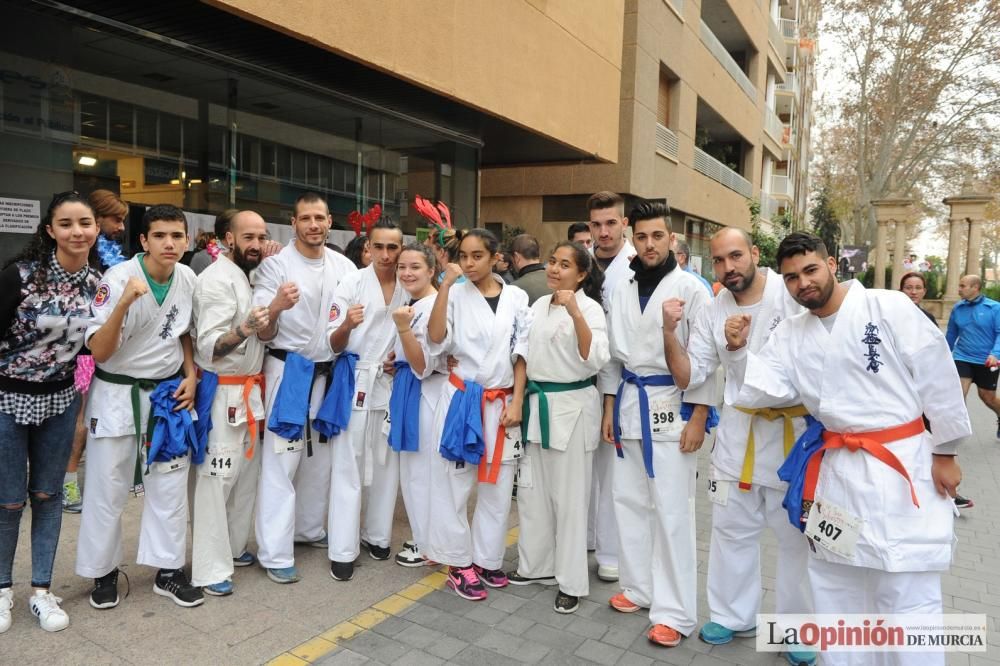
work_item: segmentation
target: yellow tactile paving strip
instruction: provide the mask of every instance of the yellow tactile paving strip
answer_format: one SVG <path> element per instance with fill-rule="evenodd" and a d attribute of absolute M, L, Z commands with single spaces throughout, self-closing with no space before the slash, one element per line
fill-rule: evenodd
<path fill-rule="evenodd" d="M 301 644 L 282 653 L 268 662 L 268 666 L 298 666 L 312 663 L 333 652 L 341 641 L 347 640 L 373 627 L 389 617 L 398 615 L 422 598 L 436 590 L 444 589 L 447 577 L 442 571 L 434 571 L 417 582 L 377 602 L 370 607 Z M 518 531 L 516 527 L 509 530 L 506 541 L 508 547 L 516 543 Z"/>

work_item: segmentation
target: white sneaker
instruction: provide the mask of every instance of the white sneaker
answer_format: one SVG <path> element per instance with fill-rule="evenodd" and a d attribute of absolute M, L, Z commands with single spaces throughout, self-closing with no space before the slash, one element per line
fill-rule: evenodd
<path fill-rule="evenodd" d="M 36 590 L 30 600 L 30 608 L 32 612 L 39 620 L 42 629 L 51 632 L 63 630 L 69 626 L 69 617 L 59 605 L 63 601 L 50 592 L 43 590 Z"/>
<path fill-rule="evenodd" d="M 619 569 L 616 567 L 602 565 L 598 567 L 597 575 L 600 580 L 608 582 L 619 581 Z"/>
<path fill-rule="evenodd" d="M 0 633 L 3 633 L 10 629 L 12 622 L 12 618 L 11 609 L 13 605 L 13 592 L 11 588 L 0 589 Z"/>

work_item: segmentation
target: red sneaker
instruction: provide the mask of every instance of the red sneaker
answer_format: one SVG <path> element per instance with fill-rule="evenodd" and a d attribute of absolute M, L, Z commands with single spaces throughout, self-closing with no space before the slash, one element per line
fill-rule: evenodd
<path fill-rule="evenodd" d="M 612 597 L 609 601 L 610 606 L 619 612 L 628 613 L 633 613 L 639 611 L 642 607 L 632 602 L 622 593 L 618 593 Z"/>
<path fill-rule="evenodd" d="M 660 624 L 655 624 L 649 631 L 647 635 L 649 640 L 654 643 L 666 647 L 676 647 L 681 641 L 682 637 L 680 633 L 674 629 L 668 626 Z"/>

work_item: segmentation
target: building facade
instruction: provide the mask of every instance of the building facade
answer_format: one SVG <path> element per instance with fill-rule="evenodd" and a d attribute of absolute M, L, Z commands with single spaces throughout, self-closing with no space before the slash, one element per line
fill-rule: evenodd
<path fill-rule="evenodd" d="M 816 23 L 819 13 L 817 0 L 627 0 L 625 12 L 620 95 L 619 152 L 614 164 L 530 164 L 482 169 L 482 221 L 514 223 L 539 236 L 546 245 L 563 238 L 568 222 L 586 219 L 585 198 L 594 191 L 608 189 L 646 199 L 665 199 L 673 210 L 673 230 L 689 239 L 695 266 L 709 276 L 707 238 L 722 226 L 750 227 L 749 199 L 758 200 L 765 227 L 770 219 L 786 214 L 805 221 L 809 186 L 808 173 Z M 576 84 L 596 94 L 599 83 L 582 74 Z"/>
<path fill-rule="evenodd" d="M 695 255 L 705 253 L 704 239 L 721 225 L 748 226 L 747 198 L 758 199 L 767 217 L 789 211 L 804 217 L 808 154 L 816 0 L 340 0 L 204 0 L 178 0 L 157 6 L 125 0 L 0 0 L 0 242 L 0 260 L 24 244 L 53 192 L 110 188 L 131 204 L 132 236 L 144 205 L 173 202 L 204 223 L 224 208 L 254 208 L 266 218 L 277 238 L 287 238 L 290 207 L 299 193 L 314 189 L 328 197 L 336 226 L 345 230 L 347 214 L 379 203 L 411 233 L 422 223 L 411 206 L 415 194 L 448 202 L 458 226 L 520 227 L 537 235 L 545 247 L 562 238 L 569 223 L 586 219 L 585 200 L 594 190 L 612 189 L 632 197 L 666 199 L 674 211 L 674 230 L 690 238 Z"/>

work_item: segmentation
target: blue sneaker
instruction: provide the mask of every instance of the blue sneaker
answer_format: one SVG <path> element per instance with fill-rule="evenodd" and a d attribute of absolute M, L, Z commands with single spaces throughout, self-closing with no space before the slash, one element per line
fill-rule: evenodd
<path fill-rule="evenodd" d="M 295 566 L 280 568 L 267 568 L 266 570 L 268 578 L 272 580 L 273 582 L 281 584 L 288 584 L 298 582 L 300 577 Z"/>
<path fill-rule="evenodd" d="M 252 553 L 245 551 L 238 557 L 233 559 L 233 563 L 234 567 L 246 567 L 254 565 L 257 561 L 257 559 Z"/>
<path fill-rule="evenodd" d="M 232 582 L 228 580 L 225 580 L 218 583 L 205 586 L 202 589 L 204 593 L 213 596 L 227 596 L 232 594 L 234 589 Z"/>
<path fill-rule="evenodd" d="M 729 643 L 736 637 L 755 637 L 757 632 L 756 627 L 746 630 L 738 631 L 734 631 L 714 622 L 710 622 L 702 626 L 699 632 L 699 638 L 704 642 L 711 645 L 721 645 Z"/>
<path fill-rule="evenodd" d="M 816 652 L 799 648 L 800 649 L 791 649 L 784 652 L 785 657 L 789 664 L 793 666 L 813 666 L 816 662 Z"/>

